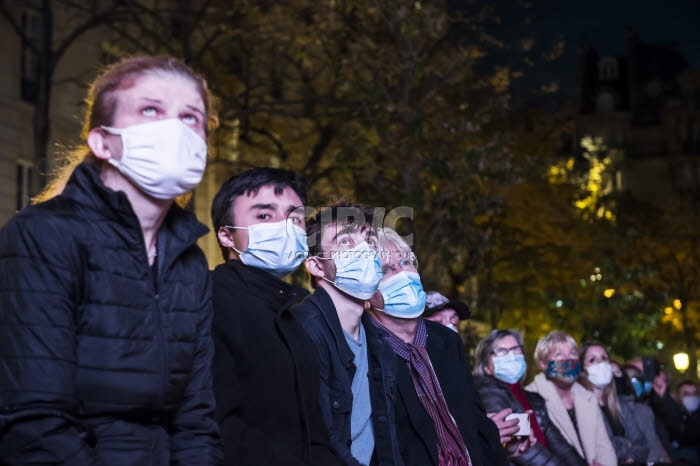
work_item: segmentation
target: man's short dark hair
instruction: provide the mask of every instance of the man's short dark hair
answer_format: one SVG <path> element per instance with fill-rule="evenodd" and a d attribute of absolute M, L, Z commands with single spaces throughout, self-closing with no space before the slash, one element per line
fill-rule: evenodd
<path fill-rule="evenodd" d="M 231 208 L 236 198 L 242 195 L 256 194 L 264 186 L 273 185 L 275 195 L 281 194 L 287 186 L 294 191 L 302 201 L 302 205 L 306 205 L 307 197 L 305 181 L 303 177 L 291 171 L 267 167 L 257 167 L 233 176 L 223 183 L 213 200 L 211 208 L 211 217 L 215 235 L 219 230 L 220 226 L 234 225 L 233 213 Z M 227 249 L 221 248 L 224 259 L 227 259 Z"/>
<path fill-rule="evenodd" d="M 676 389 L 676 393 L 680 393 L 681 388 L 685 386 L 688 386 L 697 387 L 696 383 L 693 380 L 689 379 L 684 379 L 677 385 Z"/>
<path fill-rule="evenodd" d="M 317 210 L 314 215 L 307 218 L 306 223 L 306 227 L 307 237 L 309 241 L 309 254 L 313 256 L 322 252 L 321 243 L 321 233 L 322 229 L 333 225 L 337 225 L 340 221 L 344 227 L 354 226 L 359 229 L 372 226 L 373 218 L 373 209 L 369 207 L 351 202 L 347 199 L 341 198 L 329 206 Z"/>

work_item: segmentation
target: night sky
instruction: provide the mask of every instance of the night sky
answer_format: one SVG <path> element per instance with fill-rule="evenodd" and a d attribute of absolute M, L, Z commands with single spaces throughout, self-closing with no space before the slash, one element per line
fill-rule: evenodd
<path fill-rule="evenodd" d="M 700 69 L 700 0 L 588 0 L 575 2 L 566 0 L 529 0 L 533 7 L 525 10 L 513 6 L 503 7 L 503 3 L 495 2 L 498 12 L 504 19 L 502 33 L 510 34 L 514 37 L 525 37 L 534 33 L 536 47 L 544 48 L 562 38 L 566 41 L 565 54 L 553 63 L 545 64 L 541 60 L 533 70 L 538 81 L 559 80 L 562 95 L 570 95 L 574 88 L 576 69 L 576 50 L 588 46 L 597 48 L 600 56 L 621 56 L 626 54 L 625 28 L 635 30 L 641 42 L 675 42 L 679 44 L 681 52 L 691 66 Z M 531 24 L 524 24 L 523 17 L 529 15 L 532 19 Z M 531 78 L 526 77 L 525 81 L 529 83 Z"/>
<path fill-rule="evenodd" d="M 635 1 L 629 0 L 590 0 L 579 2 L 555 0 L 537 0 L 534 7 L 537 31 L 545 39 L 554 39 L 563 31 L 568 46 L 566 51 L 573 52 L 579 46 L 592 45 L 599 49 L 599 55 L 609 55 L 618 56 L 625 53 L 624 29 L 629 28 L 635 29 L 641 41 L 648 42 L 676 42 L 680 44 L 681 52 L 692 67 L 700 68 L 700 0 Z M 566 53 L 568 58 L 576 53 Z"/>

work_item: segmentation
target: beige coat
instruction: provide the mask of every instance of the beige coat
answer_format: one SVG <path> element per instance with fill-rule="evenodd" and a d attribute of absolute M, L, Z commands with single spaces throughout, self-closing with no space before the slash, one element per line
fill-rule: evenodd
<path fill-rule="evenodd" d="M 594 394 L 577 383 L 572 386 L 571 393 L 574 405 L 578 434 L 570 417 L 559 396 L 553 383 L 547 379 L 545 375 L 541 373 L 534 378 L 533 382 L 525 387 L 526 390 L 537 393 L 545 399 L 548 415 L 568 442 L 578 450 L 579 454 L 586 458 L 589 464 L 596 460 L 603 466 L 617 466 L 617 460 L 613 445 L 607 433 L 603 417 Z"/>

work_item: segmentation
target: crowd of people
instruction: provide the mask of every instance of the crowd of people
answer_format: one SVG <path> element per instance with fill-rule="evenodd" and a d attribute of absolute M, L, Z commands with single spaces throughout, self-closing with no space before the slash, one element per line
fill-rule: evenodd
<path fill-rule="evenodd" d="M 18 212 L 0 231 L 0 464 L 84 465 L 379 466 L 441 466 L 675 464 L 697 465 L 700 434 L 697 386 L 689 381 L 670 391 L 664 372 L 644 358 L 616 365 L 601 342 L 579 345 L 570 335 L 556 330 L 542 337 L 533 352 L 538 374 L 525 386 L 528 356 L 520 332 L 496 328 L 479 342 L 472 375 L 456 325 L 470 316 L 467 304 L 423 289 L 418 260 L 406 239 L 390 228 L 375 228 L 374 209 L 342 199 L 307 216 L 308 199 L 302 176 L 277 168 L 254 168 L 235 175 L 221 186 L 211 205 L 211 221 L 225 261 L 211 272 L 196 241 L 208 231 L 179 201 L 200 183 L 206 164 L 207 136 L 217 123 L 206 81 L 182 62 L 168 57 L 131 57 L 107 67 L 91 86 L 84 130 L 86 150 L 77 151 L 35 205 Z M 303 264 L 311 280 L 311 292 L 284 279 Z"/>

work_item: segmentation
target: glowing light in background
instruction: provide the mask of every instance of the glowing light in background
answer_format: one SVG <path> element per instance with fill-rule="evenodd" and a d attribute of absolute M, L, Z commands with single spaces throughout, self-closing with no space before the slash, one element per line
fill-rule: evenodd
<path fill-rule="evenodd" d="M 687 353 L 678 353 L 673 355 L 674 366 L 679 372 L 684 373 L 689 367 L 689 357 Z"/>

